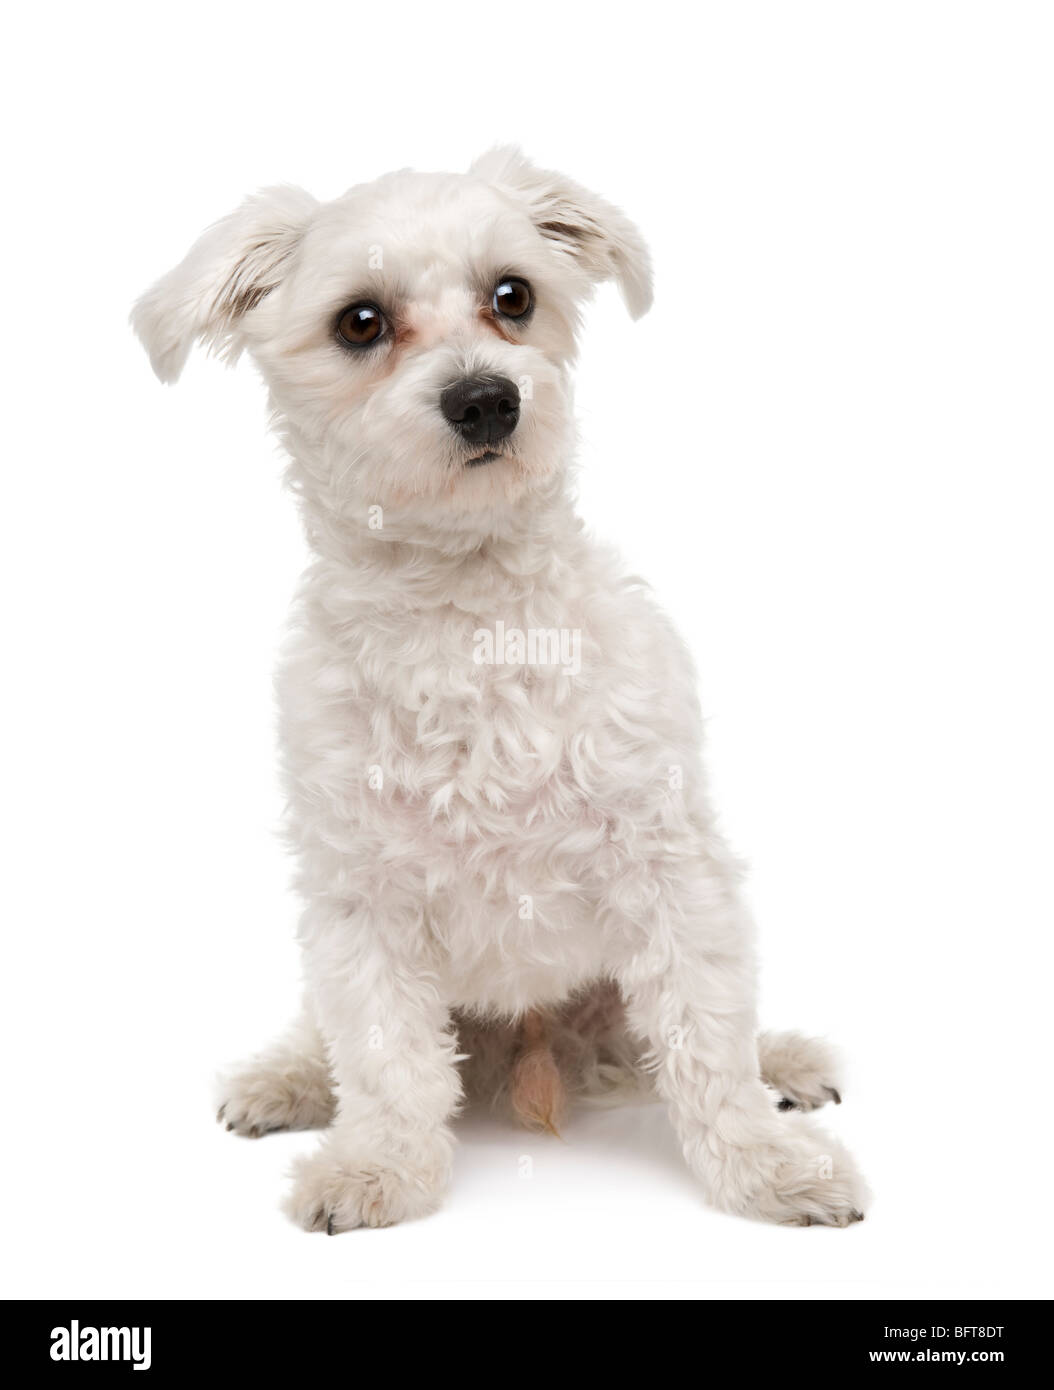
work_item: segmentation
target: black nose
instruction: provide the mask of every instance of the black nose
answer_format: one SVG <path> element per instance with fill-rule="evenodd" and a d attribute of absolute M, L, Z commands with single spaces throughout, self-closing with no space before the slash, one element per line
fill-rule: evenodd
<path fill-rule="evenodd" d="M 466 442 L 474 444 L 494 444 L 512 434 L 519 420 L 520 398 L 518 388 L 511 380 L 500 376 L 489 377 L 477 376 L 462 379 L 444 390 L 440 398 L 440 406 L 443 414 L 452 427 Z"/>

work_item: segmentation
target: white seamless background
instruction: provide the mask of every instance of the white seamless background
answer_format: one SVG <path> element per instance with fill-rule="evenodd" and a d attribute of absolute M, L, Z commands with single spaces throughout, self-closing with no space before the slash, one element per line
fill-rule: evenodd
<path fill-rule="evenodd" d="M 2 1292 L 8 1296 L 849 1298 L 1050 1294 L 1051 665 L 1054 19 L 1046 5 L 937 2 L 577 6 L 268 4 L 25 6 L 7 20 L 3 377 L 4 813 Z M 715 794 L 733 843 L 751 862 L 750 898 L 760 925 L 763 1024 L 830 1035 L 848 1060 L 844 1105 L 823 1118 L 856 1154 L 877 1195 L 865 1225 L 847 1230 L 769 1228 L 715 1214 L 701 1202 L 660 1107 L 582 1117 L 557 1143 L 480 1121 L 464 1127 L 453 1187 L 440 1215 L 404 1227 L 325 1240 L 298 1232 L 278 1210 L 286 1168 L 312 1135 L 239 1141 L 213 1122 L 212 1075 L 279 1031 L 296 1006 L 295 905 L 279 840 L 270 673 L 304 550 L 253 370 L 195 357 L 178 388 L 161 388 L 125 323 L 133 298 L 250 189 L 286 179 L 326 197 L 395 166 L 457 167 L 506 139 L 625 207 L 652 243 L 657 307 L 635 326 L 607 288 L 589 312 L 579 375 L 582 512 L 655 586 L 698 658 Z"/>

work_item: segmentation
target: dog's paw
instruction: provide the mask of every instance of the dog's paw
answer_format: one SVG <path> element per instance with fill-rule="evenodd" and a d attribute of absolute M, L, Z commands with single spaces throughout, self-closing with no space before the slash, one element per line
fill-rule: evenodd
<path fill-rule="evenodd" d="M 837 1057 L 831 1046 L 823 1039 L 807 1037 L 795 1032 L 767 1032 L 760 1035 L 758 1041 L 759 1059 L 762 1080 L 779 1095 L 779 1110 L 814 1110 L 830 1102 L 840 1105 L 842 1085 Z"/>
<path fill-rule="evenodd" d="M 278 1065 L 265 1060 L 252 1062 L 224 1078 L 220 1083 L 217 1119 L 231 1131 L 254 1139 L 278 1130 L 326 1128 L 332 1120 L 335 1104 L 325 1068 L 313 1059 L 291 1057 Z"/>
<path fill-rule="evenodd" d="M 851 1159 L 839 1143 L 819 1132 L 811 1132 L 806 1136 L 795 1136 L 782 1145 L 769 1145 L 759 1158 L 758 1167 L 761 1181 L 746 1204 L 746 1213 L 771 1222 L 788 1225 L 821 1225 L 845 1227 L 863 1220 L 869 1194 Z"/>
<path fill-rule="evenodd" d="M 293 1172 L 293 1186 L 284 1208 L 292 1219 L 306 1231 L 324 1231 L 331 1235 L 361 1227 L 384 1227 L 434 1212 L 449 1175 L 449 1143 L 434 1147 L 422 1146 L 415 1155 L 389 1158 L 351 1151 L 324 1144 L 319 1151 L 298 1161 Z"/>

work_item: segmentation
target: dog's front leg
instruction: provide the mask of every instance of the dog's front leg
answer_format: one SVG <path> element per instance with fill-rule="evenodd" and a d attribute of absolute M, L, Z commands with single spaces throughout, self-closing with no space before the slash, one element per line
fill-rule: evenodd
<path fill-rule="evenodd" d="M 432 971 L 421 953 L 422 934 L 412 909 L 348 911 L 345 906 L 327 903 L 307 909 L 302 929 L 306 979 L 326 1048 L 337 1095 L 336 1118 L 317 1152 L 299 1161 L 287 1210 L 302 1227 L 334 1233 L 362 1226 L 384 1226 L 434 1210 L 449 1176 L 453 1144 L 449 1121 L 460 1095 L 455 1038 Z"/>
<path fill-rule="evenodd" d="M 754 976 L 750 926 L 738 904 L 731 879 L 719 864 L 685 872 L 676 866 L 663 874 L 647 927 L 648 939 L 619 972 L 631 1027 L 647 1041 L 658 1091 L 667 1101 L 687 1159 L 712 1203 L 725 1210 L 786 1224 L 844 1226 L 862 1218 L 866 1190 L 845 1150 L 799 1115 L 776 1112 L 760 1080 L 755 1029 Z"/>

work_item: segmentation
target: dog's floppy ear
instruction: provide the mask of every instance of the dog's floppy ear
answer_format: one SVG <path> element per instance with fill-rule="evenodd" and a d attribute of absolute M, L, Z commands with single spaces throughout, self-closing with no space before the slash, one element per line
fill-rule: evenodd
<path fill-rule="evenodd" d="M 538 231 L 562 254 L 573 260 L 595 282 L 614 279 L 632 317 L 639 318 L 652 306 L 651 266 L 649 252 L 637 228 L 616 207 L 562 175 L 536 167 L 514 146 L 494 148 L 473 163 L 470 173 L 523 200 Z"/>
<path fill-rule="evenodd" d="M 206 343 L 229 361 L 235 360 L 240 350 L 238 327 L 243 316 L 280 283 L 317 201 L 302 189 L 286 185 L 263 190 L 245 201 L 238 209 L 206 230 L 181 263 L 147 291 L 135 304 L 130 321 L 149 353 L 154 370 L 161 381 L 172 382 L 178 379 L 194 341 Z"/>

